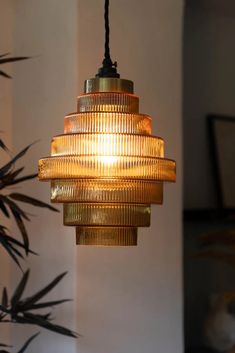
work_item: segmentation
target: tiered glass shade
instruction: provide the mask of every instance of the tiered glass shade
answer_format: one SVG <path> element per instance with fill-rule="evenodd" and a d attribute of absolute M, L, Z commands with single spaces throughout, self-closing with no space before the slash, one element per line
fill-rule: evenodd
<path fill-rule="evenodd" d="M 150 226 L 150 204 L 161 204 L 163 200 L 163 181 L 175 182 L 175 161 L 164 158 L 164 142 L 162 138 L 153 136 L 151 118 L 144 114 L 139 114 L 139 98 L 133 94 L 133 85 L 131 81 L 114 78 L 97 78 L 85 81 L 85 93 L 78 97 L 78 112 L 65 116 L 64 123 L 64 134 L 54 137 L 51 144 L 51 156 L 39 160 L 39 180 L 51 180 L 51 202 L 64 203 L 64 225 L 76 227 L 77 244 L 90 245 L 137 245 L 137 228 Z"/>

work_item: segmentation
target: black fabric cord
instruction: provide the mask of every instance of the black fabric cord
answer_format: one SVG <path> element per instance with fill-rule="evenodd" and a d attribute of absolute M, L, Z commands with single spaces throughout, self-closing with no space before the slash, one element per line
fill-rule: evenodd
<path fill-rule="evenodd" d="M 104 14 L 105 28 L 105 58 L 106 60 L 111 62 L 110 54 L 109 41 L 110 30 L 109 25 L 109 0 L 105 0 L 105 10 Z"/>
<path fill-rule="evenodd" d="M 104 55 L 103 66 L 100 68 L 96 77 L 114 77 L 119 78 L 120 76 L 117 72 L 117 62 L 113 63 L 110 56 L 110 52 L 109 41 L 110 36 L 109 17 L 109 0 L 105 0 L 104 12 L 105 32 L 105 50 Z"/>

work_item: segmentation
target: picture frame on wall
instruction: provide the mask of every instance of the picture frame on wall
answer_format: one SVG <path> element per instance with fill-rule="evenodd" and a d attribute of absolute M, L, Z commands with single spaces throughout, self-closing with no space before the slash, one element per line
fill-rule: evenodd
<path fill-rule="evenodd" d="M 207 116 L 209 134 L 211 150 L 212 161 L 212 165 L 214 173 L 214 177 L 216 184 L 216 188 L 219 208 L 231 210 L 231 209 L 235 209 L 235 117 L 226 116 L 220 115 L 211 115 L 213 114 Z"/>

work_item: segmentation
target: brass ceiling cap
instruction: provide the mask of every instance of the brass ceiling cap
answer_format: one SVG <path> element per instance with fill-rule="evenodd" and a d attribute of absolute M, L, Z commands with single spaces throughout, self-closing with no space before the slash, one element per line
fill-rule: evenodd
<path fill-rule="evenodd" d="M 132 81 L 125 79 L 106 77 L 98 77 L 90 79 L 89 79 L 85 81 L 84 86 L 84 93 L 86 94 L 90 93 L 105 92 L 117 92 L 128 93 L 133 94 L 134 90 L 134 86 Z"/>

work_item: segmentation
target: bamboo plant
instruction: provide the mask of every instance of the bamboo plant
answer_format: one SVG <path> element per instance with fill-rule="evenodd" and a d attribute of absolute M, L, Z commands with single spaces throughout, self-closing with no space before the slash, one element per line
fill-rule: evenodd
<path fill-rule="evenodd" d="M 52 316 L 51 308 L 69 301 L 69 299 L 64 299 L 49 301 L 45 301 L 44 298 L 63 278 L 66 274 L 66 272 L 59 275 L 46 286 L 34 294 L 28 297 L 24 297 L 24 292 L 30 277 L 30 270 L 23 271 L 22 261 L 29 256 L 37 255 L 35 251 L 30 248 L 30 238 L 27 231 L 26 222 L 30 221 L 30 215 L 24 211 L 21 205 L 25 203 L 37 207 L 45 208 L 52 211 L 57 212 L 57 209 L 42 201 L 21 193 L 11 191 L 11 187 L 35 178 L 38 174 L 24 174 L 24 167 L 17 167 L 17 162 L 22 159 L 32 145 L 27 146 L 13 157 L 1 137 L 0 140 L 0 153 L 7 153 L 9 156 L 9 160 L 5 165 L 0 165 L 0 211 L 1 219 L 5 218 L 15 220 L 19 234 L 14 234 L 0 222 L 0 246 L 5 250 L 12 260 L 21 271 L 22 275 L 14 291 L 11 295 L 6 287 L 2 288 L 2 292 L 0 298 L 0 326 L 7 323 L 12 323 L 22 325 L 28 324 L 39 327 L 66 336 L 77 338 L 78 336 L 74 331 L 54 323 L 54 319 Z M 0 56 L 0 65 L 12 62 L 28 59 L 30 57 L 12 57 L 7 53 Z M 21 353 L 25 352 L 29 345 L 39 334 L 39 332 L 34 333 L 17 352 Z M 0 353 L 9 353 L 12 347 L 4 343 L 0 343 Z M 11 75 L 0 69 L 0 76 L 10 79 Z"/>

